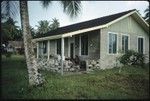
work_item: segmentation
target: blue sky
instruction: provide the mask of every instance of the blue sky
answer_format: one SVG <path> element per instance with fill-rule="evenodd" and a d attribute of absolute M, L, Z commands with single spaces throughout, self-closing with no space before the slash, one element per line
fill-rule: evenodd
<path fill-rule="evenodd" d="M 140 14 L 142 14 L 143 17 L 144 15 L 144 11 L 147 7 L 150 4 L 146 1 L 82 1 L 82 5 L 81 12 L 76 19 L 72 19 L 67 15 L 64 13 L 63 12 L 62 6 L 59 3 L 59 1 L 53 1 L 51 5 L 50 5 L 48 9 L 43 9 L 43 7 L 41 5 L 40 1 L 28 1 L 29 20 L 31 26 L 35 28 L 36 30 L 36 25 L 38 25 L 38 21 L 43 20 L 47 20 L 49 21 L 53 19 L 51 18 L 55 18 L 59 19 L 60 25 L 60 27 L 76 23 L 93 19 L 108 15 L 124 11 L 132 9 L 136 9 L 139 10 Z M 20 16 L 17 17 L 18 23 L 17 25 L 21 26 L 20 25 Z"/>

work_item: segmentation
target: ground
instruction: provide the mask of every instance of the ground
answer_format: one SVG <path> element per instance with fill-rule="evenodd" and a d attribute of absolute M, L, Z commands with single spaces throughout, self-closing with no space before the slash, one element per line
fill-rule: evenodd
<path fill-rule="evenodd" d="M 18 98 L 25 99 L 145 99 L 149 98 L 149 68 L 148 66 L 144 68 L 138 67 L 123 67 L 120 73 L 118 72 L 120 68 L 115 68 L 107 70 L 96 70 L 93 72 L 86 74 L 80 74 L 66 75 L 62 76 L 59 74 L 46 71 L 42 71 L 42 73 L 46 79 L 46 83 L 42 87 L 32 88 L 28 86 L 28 79 L 27 70 L 25 62 L 24 56 L 12 56 L 11 58 L 7 58 L 3 56 L 2 57 L 1 79 L 2 80 L 1 87 L 2 91 L 1 95 L 3 99 L 14 99 Z"/>

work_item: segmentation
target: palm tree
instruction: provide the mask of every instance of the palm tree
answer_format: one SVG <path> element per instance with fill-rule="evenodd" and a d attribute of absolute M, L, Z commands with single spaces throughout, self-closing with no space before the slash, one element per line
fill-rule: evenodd
<path fill-rule="evenodd" d="M 150 15 L 149 12 L 149 8 L 150 6 L 148 6 L 146 10 L 143 12 L 145 12 L 145 16 L 144 18 L 149 24 L 149 19 Z"/>
<path fill-rule="evenodd" d="M 34 53 L 32 39 L 31 33 L 29 29 L 29 22 L 28 9 L 28 5 L 27 1 L 19 1 L 20 5 L 20 11 L 21 21 L 24 44 L 26 60 L 28 70 L 29 80 L 29 84 L 32 85 L 39 85 L 43 83 L 43 80 L 40 73 L 38 71 L 38 66 L 36 62 L 36 57 L 35 59 Z M 63 7 L 63 11 L 68 14 L 72 18 L 77 16 L 80 10 L 81 4 L 81 2 L 79 1 L 59 1 L 62 5 Z M 10 14 L 11 11 L 13 16 L 14 14 L 13 10 L 14 12 L 15 10 L 9 7 L 11 7 L 10 5 L 10 1 L 2 1 L 7 3 L 4 4 L 6 5 L 2 4 L 5 5 L 2 7 L 1 5 L 2 9 L 4 8 L 6 12 L 4 13 L 7 14 L 9 15 L 7 16 L 11 16 L 11 12 Z M 43 0 L 45 1 L 41 1 L 43 5 L 43 7 L 47 8 L 52 1 L 47 1 Z M 11 4 L 14 5 L 14 3 Z M 13 2 L 12 0 L 11 2 Z M 8 9 L 5 9 L 6 8 Z"/>
<path fill-rule="evenodd" d="M 38 33 L 43 34 L 49 31 L 50 31 L 50 26 L 49 21 L 45 20 L 42 20 L 37 23 L 40 25 L 36 25 L 38 29 L 37 30 Z"/>
<path fill-rule="evenodd" d="M 16 21 L 15 21 L 11 18 L 9 17 L 5 22 L 1 22 L 2 34 L 2 40 L 3 38 L 2 43 L 3 41 L 7 43 L 8 40 L 14 40 L 17 34 L 19 34 L 18 31 L 19 26 L 14 25 L 18 22 Z"/>
<path fill-rule="evenodd" d="M 34 37 L 36 34 L 35 30 L 31 25 L 29 28 L 31 32 L 32 37 Z"/>
<path fill-rule="evenodd" d="M 59 21 L 57 20 L 59 19 L 53 18 L 51 22 L 53 23 L 50 25 L 50 30 L 52 30 L 57 29 L 60 25 Z"/>

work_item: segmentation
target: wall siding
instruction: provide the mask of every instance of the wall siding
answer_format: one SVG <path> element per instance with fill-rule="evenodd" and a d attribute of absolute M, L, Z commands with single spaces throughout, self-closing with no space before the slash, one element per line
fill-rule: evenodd
<path fill-rule="evenodd" d="M 88 60 L 86 59 L 91 60 L 96 60 L 100 59 L 100 40 L 99 42 L 100 38 L 100 30 L 94 30 L 96 31 L 92 31 L 85 33 L 88 34 L 88 55 L 81 55 L 80 59 L 81 57 L 81 60 Z"/>
<path fill-rule="evenodd" d="M 116 59 L 117 56 L 118 58 L 120 54 L 119 53 L 114 55 L 112 55 L 108 54 L 108 32 L 114 32 L 118 34 L 117 36 L 118 38 L 118 50 L 121 50 L 121 34 L 128 34 L 130 38 L 129 39 L 130 45 L 130 49 L 137 51 L 137 37 L 139 36 L 143 36 L 145 39 L 145 55 L 146 53 L 148 57 L 149 55 L 148 56 L 149 52 L 149 38 L 148 33 L 145 32 L 140 25 L 136 22 L 132 16 L 130 16 L 126 18 L 114 24 L 113 24 L 106 28 L 101 29 L 101 37 L 102 37 L 100 41 L 101 43 L 101 49 L 100 53 L 101 57 L 100 58 L 101 68 L 111 68 L 115 66 L 117 66 Z M 147 58 L 146 62 L 149 61 Z"/>
<path fill-rule="evenodd" d="M 55 54 L 56 56 L 57 52 L 56 48 L 57 48 L 56 44 L 56 40 L 50 40 L 50 54 Z"/>
<path fill-rule="evenodd" d="M 100 52 L 100 30 L 95 30 L 97 31 L 93 31 L 89 32 L 88 37 L 89 38 L 88 43 L 88 51 L 89 49 L 88 54 L 88 58 L 91 59 L 96 59 L 94 60 L 100 59 L 100 54 L 99 56 Z"/>

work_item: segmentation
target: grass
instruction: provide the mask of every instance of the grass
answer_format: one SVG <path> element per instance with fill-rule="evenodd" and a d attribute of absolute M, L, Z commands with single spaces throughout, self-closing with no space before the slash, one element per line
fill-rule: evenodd
<path fill-rule="evenodd" d="M 28 79 L 27 70 L 24 57 L 22 56 L 18 56 L 14 55 L 14 56 L 10 58 L 6 58 L 2 56 L 2 66 L 1 71 L 2 71 L 1 75 L 2 85 L 1 83 L 2 93 L 2 98 L 5 99 L 148 99 L 149 97 L 149 70 L 148 66 L 144 68 L 138 67 L 126 67 L 122 68 L 121 73 L 118 73 L 119 69 L 115 68 L 107 70 L 98 70 L 88 74 L 80 74 L 66 75 L 62 76 L 59 74 L 46 71 L 42 72 L 46 80 L 46 82 L 43 87 L 31 88 L 28 85 Z"/>

